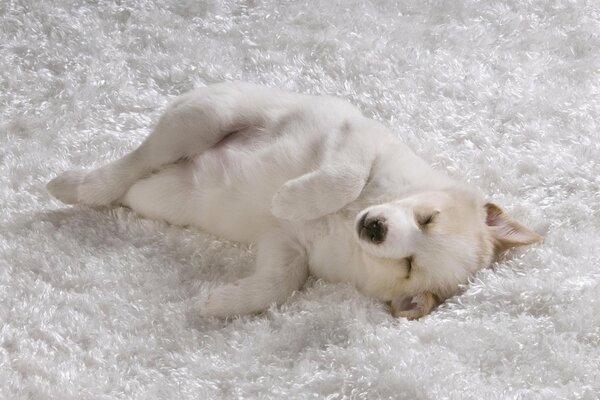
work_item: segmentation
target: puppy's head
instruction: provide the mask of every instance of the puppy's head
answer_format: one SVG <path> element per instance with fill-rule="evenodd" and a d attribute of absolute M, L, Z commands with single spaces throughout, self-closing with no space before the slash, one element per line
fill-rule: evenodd
<path fill-rule="evenodd" d="M 403 291 L 417 294 L 425 291 L 433 293 L 440 298 L 447 298 L 456 292 L 460 284 L 465 283 L 472 274 L 490 264 L 496 255 L 514 246 L 531 244 L 541 240 L 541 236 L 521 225 L 492 203 L 484 203 L 478 194 L 462 188 L 452 188 L 446 190 L 425 192 L 367 208 L 358 213 L 355 223 L 355 236 L 369 264 L 382 264 L 388 268 L 392 265 L 405 271 L 404 280 L 397 285 L 403 285 Z"/>

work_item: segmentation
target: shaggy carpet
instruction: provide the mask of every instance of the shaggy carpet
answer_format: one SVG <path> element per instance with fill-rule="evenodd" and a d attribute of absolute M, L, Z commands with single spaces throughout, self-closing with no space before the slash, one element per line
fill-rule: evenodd
<path fill-rule="evenodd" d="M 0 399 L 210 399 L 214 398 L 597 399 L 600 388 L 600 3 L 591 1 L 333 1 L 307 2 L 277 1 L 41 0 L 2 0 L 0 8 Z M 307 93 L 327 93 L 345 98 L 393 129 L 420 155 L 451 175 L 474 184 L 521 221 L 546 237 L 541 245 L 515 251 L 475 277 L 465 290 L 425 318 L 414 322 L 393 319 L 384 306 L 349 287 L 312 280 L 281 307 L 257 315 L 226 321 L 199 318 L 194 312 L 196 302 L 209 288 L 251 272 L 254 249 L 222 241 L 199 231 L 146 220 L 125 209 L 101 210 L 64 206 L 46 193 L 45 182 L 66 169 L 98 166 L 137 146 L 170 99 L 195 87 L 234 78 Z"/>

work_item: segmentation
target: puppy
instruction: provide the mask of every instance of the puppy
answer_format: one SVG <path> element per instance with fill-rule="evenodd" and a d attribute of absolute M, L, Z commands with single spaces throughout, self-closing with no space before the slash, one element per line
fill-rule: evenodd
<path fill-rule="evenodd" d="M 179 225 L 193 225 L 230 240 L 257 243 L 257 264 L 254 274 L 212 291 L 200 311 L 202 315 L 224 317 L 259 312 L 276 303 L 283 303 L 293 291 L 300 289 L 310 273 L 329 282 L 350 282 L 365 294 L 390 303 L 393 316 L 414 319 L 425 315 L 457 291 L 474 273 L 490 264 L 496 255 L 512 247 L 535 243 L 542 238 L 510 217 L 496 205 L 485 202 L 477 192 L 431 168 L 382 125 L 364 117 L 358 109 L 335 97 L 300 95 L 238 82 L 218 84 L 192 91 L 174 100 L 145 141 L 131 153 L 94 171 L 68 171 L 49 182 L 48 191 L 64 203 L 97 206 L 125 205 L 143 216 Z"/>

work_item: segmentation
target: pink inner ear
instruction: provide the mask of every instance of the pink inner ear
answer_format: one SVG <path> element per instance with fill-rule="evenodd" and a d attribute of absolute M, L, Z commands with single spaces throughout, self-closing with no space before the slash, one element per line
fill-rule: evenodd
<path fill-rule="evenodd" d="M 487 203 L 485 206 L 487 214 L 486 217 L 486 224 L 490 227 L 493 237 L 496 242 L 495 245 L 497 252 L 501 252 L 515 246 L 530 244 L 540 241 L 542 237 L 519 223 L 503 212 L 501 208 L 492 203 Z"/>
<path fill-rule="evenodd" d="M 395 301 L 394 304 L 398 311 L 407 311 L 415 309 L 418 305 L 416 302 L 413 302 L 414 296 L 403 297 L 401 301 Z"/>
<path fill-rule="evenodd" d="M 500 208 L 490 203 L 489 203 L 485 205 L 487 213 L 486 218 L 486 224 L 489 226 L 496 226 L 500 225 L 502 220 L 501 216 L 503 212 Z"/>

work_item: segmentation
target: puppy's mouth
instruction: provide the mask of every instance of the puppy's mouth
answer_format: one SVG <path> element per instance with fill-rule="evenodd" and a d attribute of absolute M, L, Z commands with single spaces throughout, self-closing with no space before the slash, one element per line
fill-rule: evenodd
<path fill-rule="evenodd" d="M 374 244 L 380 244 L 384 242 L 387 234 L 387 224 L 385 218 L 381 217 L 369 217 L 368 212 L 366 212 L 359 220 L 356 227 L 359 238 Z"/>

